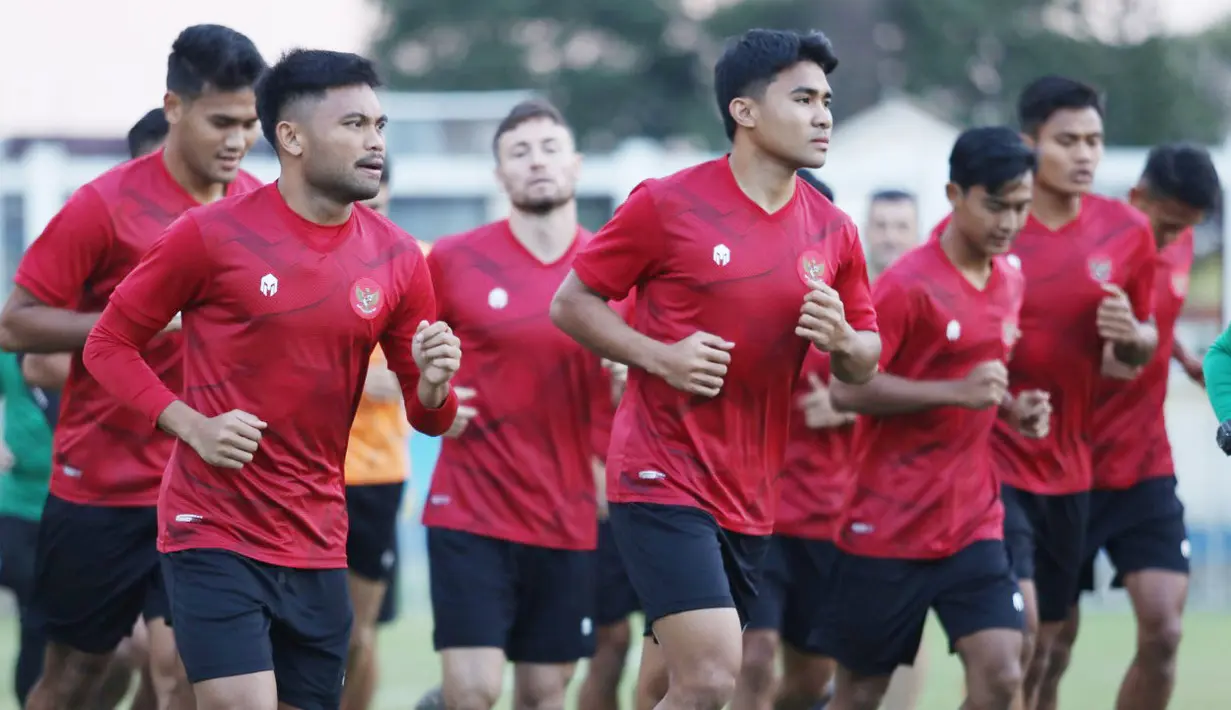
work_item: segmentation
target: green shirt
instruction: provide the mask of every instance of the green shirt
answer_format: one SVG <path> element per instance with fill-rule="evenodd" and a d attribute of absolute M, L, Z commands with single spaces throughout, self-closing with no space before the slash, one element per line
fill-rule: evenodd
<path fill-rule="evenodd" d="M 4 416 L 4 439 L 15 460 L 13 468 L 0 474 L 0 514 L 35 521 L 40 519 L 47 494 L 52 463 L 52 431 L 44 411 L 25 382 L 17 356 L 6 352 L 0 352 L 0 394 L 3 398 Z"/>

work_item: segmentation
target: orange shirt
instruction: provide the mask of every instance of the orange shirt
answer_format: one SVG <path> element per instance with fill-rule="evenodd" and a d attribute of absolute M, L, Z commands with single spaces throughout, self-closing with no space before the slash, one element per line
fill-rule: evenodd
<path fill-rule="evenodd" d="M 407 440 L 410 430 L 401 400 L 375 401 L 365 393 L 361 398 L 351 430 L 345 463 L 346 485 L 369 485 L 395 483 L 407 479 L 409 471 L 409 457 L 407 447 Z M 372 355 L 371 365 L 384 365 L 386 359 L 378 346 Z"/>

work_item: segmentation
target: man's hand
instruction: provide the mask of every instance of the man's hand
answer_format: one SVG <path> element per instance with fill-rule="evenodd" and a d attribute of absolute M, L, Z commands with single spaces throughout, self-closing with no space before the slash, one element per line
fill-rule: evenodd
<path fill-rule="evenodd" d="M 182 314 L 178 311 L 162 330 L 161 334 L 171 333 L 180 331 L 182 328 Z"/>
<path fill-rule="evenodd" d="M 425 320 L 420 322 L 412 342 L 412 353 L 414 360 L 420 371 L 420 378 L 431 385 L 437 387 L 447 384 L 459 369 L 462 355 L 460 341 L 445 322 L 429 323 Z"/>
<path fill-rule="evenodd" d="M 656 366 L 655 373 L 676 389 L 700 396 L 713 397 L 720 392 L 731 358 L 730 350 L 736 345 L 715 335 L 699 331 L 688 337 L 668 346 Z"/>
<path fill-rule="evenodd" d="M 1118 285 L 1105 283 L 1101 285 L 1108 294 L 1100 303 L 1097 313 L 1097 326 L 1100 337 L 1113 343 L 1128 344 L 1136 344 L 1139 339 L 1139 324 L 1133 312 L 1132 305 L 1126 293 Z"/>
<path fill-rule="evenodd" d="M 1005 364 L 999 360 L 992 360 L 977 364 L 959 384 L 959 405 L 970 409 L 979 410 L 1000 405 L 1003 401 L 1008 385 L 1008 373 Z"/>
<path fill-rule="evenodd" d="M 601 363 L 603 368 L 608 373 L 610 380 L 612 402 L 618 404 L 623 395 L 627 385 L 628 371 L 628 366 L 611 360 L 603 359 Z"/>
<path fill-rule="evenodd" d="M 855 413 L 841 412 L 834 408 L 828 387 L 821 380 L 815 372 L 808 372 L 807 377 L 811 390 L 797 399 L 797 407 L 803 411 L 807 428 L 815 430 L 838 427 L 854 422 L 856 418 Z"/>
<path fill-rule="evenodd" d="M 184 441 L 196 451 L 206 463 L 216 467 L 238 469 L 253 460 L 253 455 L 257 450 L 267 424 L 252 414 L 239 410 L 233 410 L 215 417 L 204 419 L 190 430 Z"/>
<path fill-rule="evenodd" d="M 820 281 L 810 281 L 811 289 L 805 297 L 795 332 L 798 336 L 808 339 L 822 352 L 840 352 L 855 333 L 845 319 L 844 306 L 838 293 L 828 285 Z"/>
<path fill-rule="evenodd" d="M 1143 368 L 1139 366 L 1128 365 L 1117 358 L 1115 352 L 1115 342 L 1109 341 L 1104 343 L 1101 372 L 1104 377 L 1122 380 L 1133 380 L 1139 376 Z"/>
<path fill-rule="evenodd" d="M 469 423 L 477 414 L 477 408 L 464 404 L 475 396 L 476 391 L 471 388 L 458 386 L 453 388 L 459 404 L 454 422 L 443 436 L 449 438 L 457 438 L 465 431 Z"/>
<path fill-rule="evenodd" d="M 1019 393 L 1013 400 L 1007 412 L 1007 417 L 1014 428 L 1023 435 L 1032 438 L 1043 438 L 1048 435 L 1052 410 L 1049 393 L 1038 390 L 1030 390 Z"/>

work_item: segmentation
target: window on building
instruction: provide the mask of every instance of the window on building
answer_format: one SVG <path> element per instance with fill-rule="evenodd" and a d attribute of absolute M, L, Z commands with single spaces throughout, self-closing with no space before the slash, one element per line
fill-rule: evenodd
<path fill-rule="evenodd" d="M 390 219 L 419 240 L 430 242 L 444 236 L 470 230 L 488 221 L 487 198 L 480 196 L 470 197 L 395 197 L 390 202 Z"/>
<path fill-rule="evenodd" d="M 609 196 L 579 196 L 577 199 L 579 223 L 588 230 L 596 231 L 604 225 L 612 216 L 614 209 L 614 199 Z"/>

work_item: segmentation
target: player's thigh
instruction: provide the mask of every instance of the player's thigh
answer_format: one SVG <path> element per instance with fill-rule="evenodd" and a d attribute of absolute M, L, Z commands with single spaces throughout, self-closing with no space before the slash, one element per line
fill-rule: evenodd
<path fill-rule="evenodd" d="M 177 646 L 189 680 L 195 685 L 216 680 L 274 671 L 274 661 L 269 637 L 270 621 L 269 611 L 276 588 L 268 581 L 268 576 L 257 563 L 220 550 L 188 550 L 162 555 L 163 578 L 166 585 Z M 233 686 L 225 683 L 213 683 L 208 687 L 222 694 Z"/>
<path fill-rule="evenodd" d="M 782 539 L 775 535 L 770 541 L 762 561 L 756 593 L 747 603 L 745 631 L 775 631 L 775 640 L 779 630 L 784 627 L 784 613 L 787 593 L 792 581 L 792 576 L 782 549 Z"/>
<path fill-rule="evenodd" d="M 1086 542 L 1089 520 L 1089 493 L 1042 497 L 1042 519 L 1036 531 L 1035 574 L 1034 578 L 1040 623 L 1060 623 L 1066 619 L 1080 586 L 1082 567 L 1088 556 Z"/>
<path fill-rule="evenodd" d="M 798 653 L 811 657 L 831 656 L 833 652 L 832 644 L 826 639 L 819 601 L 825 599 L 834 587 L 834 567 L 839 554 L 837 547 L 830 541 L 779 537 L 779 550 L 788 569 L 790 582 L 786 587 L 782 619 L 780 628 L 783 640 Z"/>
<path fill-rule="evenodd" d="M 824 640 L 824 646 L 842 667 L 860 677 L 887 677 L 900 665 L 911 665 L 917 655 L 932 596 L 928 564 L 914 561 L 864 557 L 838 552 L 833 567 L 833 583 L 819 605 L 817 637 Z"/>
<path fill-rule="evenodd" d="M 1176 493 L 1175 478 L 1168 477 L 1147 480 L 1126 491 L 1116 491 L 1116 507 L 1105 515 L 1112 519 L 1112 527 L 1104 544 L 1120 581 L 1132 574 L 1146 570 L 1160 570 L 1187 576 L 1190 570 L 1190 546 L 1184 516 L 1184 508 Z"/>
<path fill-rule="evenodd" d="M 49 495 L 39 530 L 35 567 L 35 591 L 48 639 L 79 651 L 98 654 L 112 651 L 130 631 L 143 610 L 153 578 L 160 572 L 156 547 L 157 515 L 155 508 L 112 507 L 79 505 Z"/>
<path fill-rule="evenodd" d="M 347 656 L 353 623 L 347 571 L 342 569 L 310 570 L 268 568 L 279 588 L 272 607 L 273 615 L 270 637 L 279 702 L 299 710 L 335 710 L 340 703 Z"/>
<path fill-rule="evenodd" d="M 605 520 L 599 523 L 597 548 L 595 552 L 595 625 L 601 628 L 625 622 L 629 616 L 640 610 L 640 602 L 629 578 L 614 538 L 609 521 Z"/>
<path fill-rule="evenodd" d="M 1013 575 L 1006 548 L 1000 540 L 986 540 L 973 543 L 931 569 L 933 607 L 949 639 L 951 653 L 960 650 L 964 639 L 980 636 L 979 648 L 990 654 L 995 645 L 1006 659 L 1020 659 L 1025 606 L 1024 598 Z M 994 630 L 1012 632 L 1007 635 L 982 633 Z"/>
<path fill-rule="evenodd" d="M 430 590 L 434 622 L 434 646 L 436 650 L 480 648 L 506 649 L 517 611 L 516 572 L 513 543 L 470 533 L 442 528 L 427 528 Z"/>
<path fill-rule="evenodd" d="M 517 664 L 552 665 L 570 664 L 593 655 L 595 644 L 594 606 L 595 600 L 595 554 L 589 550 L 565 550 L 526 545 L 514 545 L 516 577 L 516 612 L 506 648 L 507 659 Z"/>

